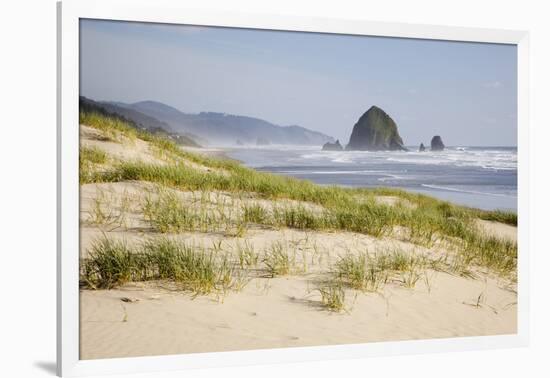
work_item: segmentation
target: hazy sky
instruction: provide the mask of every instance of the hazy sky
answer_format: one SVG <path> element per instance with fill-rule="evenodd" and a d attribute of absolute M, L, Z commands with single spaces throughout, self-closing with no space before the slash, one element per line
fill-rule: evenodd
<path fill-rule="evenodd" d="M 432 135 L 440 134 L 447 145 L 516 145 L 517 115 L 517 48 L 512 45 L 504 45 L 288 32 L 86 20 L 81 20 L 81 67 L 80 94 L 93 99 L 132 102 L 154 99 L 190 113 L 213 111 L 258 117 L 279 125 L 298 125 L 329 134 L 347 143 L 355 122 L 372 104 L 381 107 L 395 120 L 406 145 L 429 143 Z"/>

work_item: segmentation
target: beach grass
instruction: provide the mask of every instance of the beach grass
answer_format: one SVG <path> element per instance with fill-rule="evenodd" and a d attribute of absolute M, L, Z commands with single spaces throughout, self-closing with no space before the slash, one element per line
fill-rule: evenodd
<path fill-rule="evenodd" d="M 517 224 L 517 215 L 511 212 L 485 211 L 459 206 L 424 195 L 391 188 L 346 188 L 334 186 L 320 186 L 309 181 L 257 171 L 247 168 L 232 160 L 211 158 L 183 150 L 172 141 L 134 128 L 122 121 L 109 119 L 105 115 L 81 112 L 81 123 L 98 129 L 110 135 L 120 133 L 130 138 L 140 138 L 170 154 L 174 164 L 162 165 L 133 161 L 114 162 L 109 169 L 81 172 L 81 182 L 103 182 L 144 181 L 175 189 L 197 192 L 225 192 L 236 196 L 247 193 L 258 198 L 275 201 L 282 199 L 314 204 L 324 208 L 319 212 L 302 205 L 276 206 L 270 211 L 259 205 L 248 205 L 233 213 L 231 217 L 215 215 L 204 209 L 190 210 L 170 198 L 163 200 L 154 200 L 143 210 L 154 228 L 161 232 L 206 231 L 225 229 L 229 235 L 242 236 L 250 223 L 309 230 L 348 231 L 366 234 L 377 237 L 392 236 L 397 228 L 406 230 L 406 240 L 429 247 L 437 243 L 445 243 L 456 248 L 462 259 L 470 264 L 486 267 L 505 275 L 515 271 L 517 256 L 517 244 L 482 234 L 474 225 L 474 219 L 491 220 L 513 225 Z M 407 203 L 394 206 L 377 202 L 376 196 L 394 196 Z M 372 285 L 377 283 L 376 271 L 372 271 Z M 197 169 L 188 162 L 197 164 L 207 169 Z M 280 268 L 275 268 L 275 275 Z"/>
<path fill-rule="evenodd" d="M 117 196 L 112 193 L 109 193 L 101 189 L 98 189 L 95 196 L 92 199 L 90 208 L 88 212 L 87 223 L 103 227 L 107 227 L 109 231 L 126 226 L 126 215 L 129 210 L 130 204 L 128 195 Z"/>
<path fill-rule="evenodd" d="M 136 278 L 136 270 L 137 260 L 131 250 L 125 242 L 111 240 L 106 238 L 95 242 L 89 252 L 90 257 L 81 262 L 81 282 L 92 288 L 112 288 L 130 281 Z"/>
<path fill-rule="evenodd" d="M 187 206 L 185 206 L 175 192 L 161 189 L 157 192 L 155 197 L 148 195 L 144 198 L 142 206 L 143 213 L 153 229 L 161 233 L 174 233 L 186 231 L 196 231 L 200 230 L 206 232 L 210 230 L 214 221 L 213 217 L 209 217 L 203 206 L 199 210 L 195 210 Z"/>
<path fill-rule="evenodd" d="M 190 245 L 165 238 L 157 238 L 149 240 L 138 246 L 130 246 L 123 241 L 103 237 L 95 241 L 88 252 L 88 256 L 82 260 L 80 277 L 81 285 L 94 289 L 112 289 L 128 282 L 162 280 L 169 280 L 175 282 L 180 289 L 189 291 L 196 295 L 204 295 L 214 293 L 225 293 L 233 289 L 242 289 L 244 276 L 239 273 L 229 257 L 224 254 L 216 254 L 202 247 Z"/>
<path fill-rule="evenodd" d="M 296 206 L 288 206 L 275 207 L 273 210 L 273 218 L 272 223 L 277 226 L 281 226 L 298 229 L 309 230 L 319 230 L 331 228 L 330 220 L 328 220 L 329 214 L 323 214 L 319 215 L 311 211 L 300 205 Z"/>
<path fill-rule="evenodd" d="M 343 285 L 338 281 L 322 285 L 317 289 L 321 297 L 321 303 L 327 310 L 335 312 L 340 312 L 347 311 L 346 300 L 346 293 Z"/>
<path fill-rule="evenodd" d="M 351 288 L 358 290 L 369 292 L 376 292 L 386 283 L 389 277 L 387 269 L 380 265 L 376 259 L 367 253 L 360 253 L 356 255 L 349 254 L 343 257 L 336 263 L 334 271 L 338 282 L 342 282 Z"/>
<path fill-rule="evenodd" d="M 185 202 L 175 191 L 159 186 L 154 193 L 149 193 L 143 198 L 141 207 L 144 215 L 153 230 L 162 233 L 197 232 L 221 232 L 228 236 L 243 236 L 247 230 L 247 223 L 241 212 L 235 210 L 233 199 L 228 200 L 220 196 L 216 199 L 209 199 L 205 192 L 201 192 L 201 198 Z"/>
<path fill-rule="evenodd" d="M 262 261 L 265 266 L 267 271 L 271 277 L 290 275 L 297 270 L 296 254 L 291 253 L 282 241 L 275 241 L 267 249 L 264 254 Z"/>
<path fill-rule="evenodd" d="M 391 248 L 372 252 L 366 251 L 353 254 L 348 254 L 339 258 L 332 268 L 333 282 L 341 283 L 350 288 L 366 292 L 378 292 L 387 284 L 393 282 L 407 288 L 413 288 L 422 279 L 427 277 L 426 271 L 440 271 L 468 278 L 474 278 L 474 274 L 469 270 L 470 262 L 462 256 L 430 256 L 401 250 L 397 248 Z"/>
<path fill-rule="evenodd" d="M 93 182 L 97 180 L 95 177 L 96 167 L 101 165 L 107 163 L 108 157 L 106 153 L 102 150 L 96 147 L 87 147 L 81 146 L 79 149 L 79 180 L 81 184 L 89 182 Z"/>
<path fill-rule="evenodd" d="M 236 245 L 237 253 L 241 269 L 256 267 L 258 265 L 260 256 L 251 243 L 247 241 L 243 243 L 237 242 Z"/>
<path fill-rule="evenodd" d="M 89 162 L 95 164 L 102 164 L 106 163 L 107 159 L 107 154 L 102 150 L 96 147 L 80 147 L 79 152 L 79 161 L 81 164 L 85 162 Z"/>
<path fill-rule="evenodd" d="M 264 224 L 268 223 L 269 217 L 268 211 L 262 206 L 258 204 L 246 204 L 242 206 L 243 217 L 245 222 L 253 223 L 258 224 Z"/>
<path fill-rule="evenodd" d="M 494 221 L 515 226 L 517 226 L 518 221 L 517 213 L 510 211 L 495 210 L 493 211 L 484 211 L 480 210 L 476 214 L 478 218 L 485 220 Z"/>

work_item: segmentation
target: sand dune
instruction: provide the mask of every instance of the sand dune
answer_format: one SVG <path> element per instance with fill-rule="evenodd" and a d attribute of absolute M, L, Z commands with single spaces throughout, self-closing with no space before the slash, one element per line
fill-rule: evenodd
<path fill-rule="evenodd" d="M 188 295 L 160 288 L 157 284 L 135 284 L 108 291 L 82 291 L 81 296 L 81 355 L 82 359 L 239 350 L 251 349 L 306 346 L 418 339 L 507 334 L 516 333 L 516 293 L 500 286 L 499 282 L 493 279 L 485 281 L 471 280 L 442 273 L 433 273 L 429 290 L 424 281 L 413 290 L 390 284 L 381 294 L 349 294 L 350 312 L 338 314 L 327 312 L 320 304 L 319 294 L 313 290 L 315 275 L 253 280 L 242 292 L 229 295 L 221 302 L 214 297 L 200 297 L 193 299 Z M 137 302 L 125 303 L 120 298 L 131 298 Z M 478 305 L 478 297 L 484 296 Z"/>
<path fill-rule="evenodd" d="M 295 268 L 289 275 L 271 277 L 259 263 L 251 268 L 246 286 L 240 290 L 194 297 L 167 281 L 133 282 L 108 290 L 81 289 L 80 294 L 80 358 L 87 359 L 257 349 L 436 338 L 513 334 L 517 330 L 516 285 L 513 279 L 500 277 L 493 272 L 477 267 L 467 276 L 424 267 L 413 285 L 406 286 L 399 275 L 390 275 L 388 282 L 375 292 L 345 289 L 345 310 L 339 313 L 330 311 L 323 305 L 318 287 L 330 275 L 334 265 L 342 256 L 368 252 L 387 253 L 397 249 L 410 255 L 432 259 L 454 255 L 447 244 L 438 241 L 428 247 L 414 244 L 399 235 L 407 230 L 396 230 L 391 236 L 378 237 L 346 231 L 312 231 L 252 225 L 241 235 L 229 235 L 223 231 L 160 233 L 152 227 L 143 210 L 144 197 L 159 197 L 159 186 L 149 183 L 133 181 L 81 184 L 81 258 L 86 260 L 95 241 L 106 237 L 137 246 L 148 240 L 161 237 L 196 246 L 222 249 L 236 260 L 237 247 L 245 242 L 261 253 L 277 242 L 293 251 Z M 243 205 L 260 204 L 269 214 L 278 206 L 303 207 L 315 214 L 323 214 L 324 208 L 317 204 L 284 199 L 270 200 L 260 198 L 253 193 L 197 192 L 163 188 L 173 194 L 189 209 L 202 205 L 205 212 L 216 211 L 218 215 L 229 219 L 238 215 Z M 104 139 L 98 130 L 81 125 L 82 146 L 98 148 L 106 152 L 110 159 L 142 161 L 162 165 L 171 161 L 143 141 L 114 142 Z M 515 227 L 495 222 L 476 220 L 478 226 L 487 234 L 515 241 L 518 235 Z M 413 209 L 413 204 L 397 197 L 380 196 L 374 201 L 386 206 L 402 205 Z M 189 161 L 183 163 L 204 171 L 205 167 Z"/>

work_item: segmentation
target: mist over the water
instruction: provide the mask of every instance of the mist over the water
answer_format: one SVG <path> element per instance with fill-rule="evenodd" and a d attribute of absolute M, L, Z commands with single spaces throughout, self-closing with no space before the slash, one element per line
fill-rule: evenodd
<path fill-rule="evenodd" d="M 441 135 L 447 145 L 517 145 L 517 47 L 513 45 L 315 33 L 306 33 L 236 28 L 206 27 L 82 19 L 80 23 L 80 94 L 94 100 L 132 103 L 147 100 L 158 101 L 187 113 L 215 112 L 259 118 L 277 125 L 297 125 L 329 135 L 347 143 L 355 122 L 373 105 L 379 106 L 394 120 L 405 143 L 416 145 L 428 142 L 435 135 Z"/>
<path fill-rule="evenodd" d="M 229 152 L 230 156 L 241 161 L 246 165 L 261 170 L 310 180 L 322 185 L 339 185 L 351 187 L 387 187 L 400 188 L 430 195 L 437 198 L 472 207 L 490 210 L 496 209 L 517 210 L 517 147 L 450 147 L 441 152 L 385 152 L 343 151 L 320 151 L 318 147 L 268 146 L 260 148 L 246 148 L 234 149 Z"/>
<path fill-rule="evenodd" d="M 516 45 L 281 31 L 82 19 L 80 23 L 80 95 L 100 101 L 115 101 L 126 105 L 155 102 L 170 110 L 163 120 L 172 131 L 199 138 L 195 141 L 202 146 L 229 145 L 244 145 L 229 155 L 259 169 L 308 179 L 318 183 L 351 186 L 387 186 L 416 191 L 470 206 L 489 209 L 517 209 L 517 156 L 515 148 L 449 148 L 440 153 L 394 152 L 321 152 L 320 147 L 332 136 L 347 145 L 355 124 L 370 107 L 377 106 L 395 121 L 401 139 L 415 152 L 421 142 L 428 146 L 433 136 L 439 135 L 447 145 L 517 146 L 517 49 Z M 275 143 L 305 144 L 307 140 L 316 147 L 276 148 Z M 173 107 L 183 113 L 174 118 Z M 157 120 L 161 113 L 147 114 Z M 246 147 L 254 144 L 266 145 L 260 148 Z M 264 133 L 270 126 L 275 126 L 270 133 Z"/>

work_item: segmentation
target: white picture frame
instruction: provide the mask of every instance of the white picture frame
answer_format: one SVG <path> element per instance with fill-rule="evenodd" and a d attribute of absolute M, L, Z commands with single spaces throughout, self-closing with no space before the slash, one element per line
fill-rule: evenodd
<path fill-rule="evenodd" d="M 58 109 L 58 162 L 57 270 L 57 311 L 57 373 L 63 376 L 75 376 L 99 374 L 115 374 L 173 370 L 313 360 L 356 358 L 373 356 L 472 350 L 526 346 L 529 339 L 529 230 L 530 206 L 528 196 L 529 174 L 528 66 L 529 37 L 527 32 L 521 31 L 463 28 L 457 27 L 370 22 L 366 21 L 285 16 L 273 14 L 251 14 L 235 12 L 187 9 L 176 1 L 164 0 L 111 0 L 107 1 L 65 1 L 58 3 L 58 91 L 57 95 Z M 458 41 L 500 43 L 517 45 L 518 73 L 518 240 L 518 315 L 517 334 L 511 335 L 373 343 L 363 344 L 244 351 L 96 360 L 79 360 L 79 205 L 78 152 L 79 138 L 77 125 L 79 110 L 79 22 L 81 18 L 100 19 L 282 30 Z"/>

